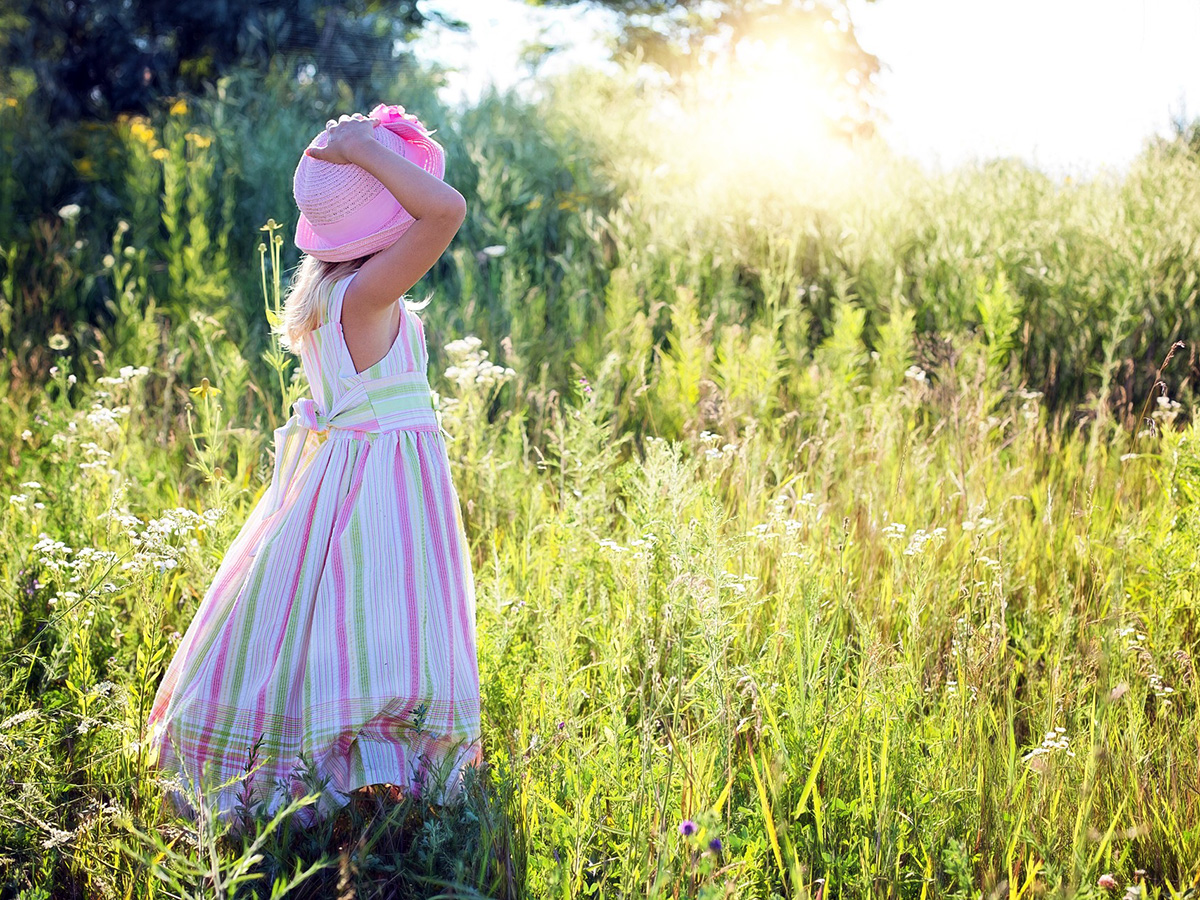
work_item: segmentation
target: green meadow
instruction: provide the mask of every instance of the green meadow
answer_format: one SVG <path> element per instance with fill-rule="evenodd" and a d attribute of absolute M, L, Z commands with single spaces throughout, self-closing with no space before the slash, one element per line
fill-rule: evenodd
<path fill-rule="evenodd" d="M 461 112 L 439 107 L 433 86 L 414 75 L 365 93 L 289 82 L 280 70 L 261 85 L 238 73 L 147 116 L 65 133 L 46 127 L 21 91 L 0 101 L 0 445 L 0 898 L 340 897 L 965 898 L 1200 896 L 1200 435 L 1190 423 L 1200 318 L 1200 157 L 1182 140 L 1146 150 L 1125 174 L 1071 183 L 1003 159 L 933 175 L 875 148 L 832 175 L 818 164 L 744 165 L 666 124 L 649 88 L 625 76 L 562 77 L 535 100 L 493 93 Z M 173 816 L 141 739 L 157 683 L 223 555 L 271 476 L 272 433 L 305 388 L 297 361 L 278 349 L 267 326 L 296 261 L 291 180 L 298 154 L 329 115 L 368 107 L 382 96 L 418 112 L 447 149 L 447 178 L 468 198 L 469 217 L 445 256 L 415 290 L 430 343 L 431 367 L 476 577 L 485 764 L 453 805 L 364 798 L 311 831 L 292 821 L 301 800 L 272 818 L 248 802 L 239 831 Z M 52 211 L 26 208 L 31 182 L 69 176 L 85 186 L 79 202 Z M 711 139 L 754 142 L 753 123 L 719 123 Z"/>

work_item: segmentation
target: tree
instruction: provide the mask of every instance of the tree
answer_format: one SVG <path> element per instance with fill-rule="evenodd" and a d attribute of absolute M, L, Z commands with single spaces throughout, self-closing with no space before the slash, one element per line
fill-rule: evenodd
<path fill-rule="evenodd" d="M 0 0 L 0 52 L 5 70 L 20 66 L 36 75 L 38 96 L 50 121 L 90 119 L 109 120 L 121 112 L 147 112 L 155 97 L 198 93 L 204 81 L 212 81 L 235 64 L 264 69 L 273 55 L 289 51 L 316 71 L 353 81 L 368 76 L 378 63 L 395 65 L 428 17 L 417 8 L 417 0 L 354 0 L 339 4 L 307 0 L 119 0 Z"/>

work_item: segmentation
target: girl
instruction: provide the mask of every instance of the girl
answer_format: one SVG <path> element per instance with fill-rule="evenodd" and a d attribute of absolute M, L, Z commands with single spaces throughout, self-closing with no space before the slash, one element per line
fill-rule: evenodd
<path fill-rule="evenodd" d="M 294 415 L 277 431 L 274 478 L 228 550 L 159 687 L 148 725 L 159 768 L 180 777 L 223 819 L 247 796 L 272 811 L 305 791 L 304 768 L 326 783 L 319 803 L 302 811 L 308 824 L 342 807 L 357 788 L 375 784 L 444 800 L 460 787 L 464 767 L 481 763 L 474 587 L 457 494 L 450 480 L 447 454 L 426 378 L 428 357 L 422 321 L 402 297 L 439 258 L 465 219 L 465 199 L 444 181 L 444 153 L 416 117 L 382 103 L 368 115 L 343 115 L 312 140 L 296 168 L 293 191 L 301 212 L 295 242 L 305 255 L 286 299 L 280 338 L 300 356 L 312 395 L 294 403 Z M 197 812 L 179 793 L 171 795 L 181 812 Z"/>

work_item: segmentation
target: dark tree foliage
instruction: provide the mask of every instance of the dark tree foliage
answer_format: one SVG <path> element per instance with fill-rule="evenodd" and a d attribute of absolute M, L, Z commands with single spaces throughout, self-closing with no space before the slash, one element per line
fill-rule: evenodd
<path fill-rule="evenodd" d="M 845 0 L 527 0 L 534 6 L 565 6 L 583 3 L 616 11 L 623 26 L 616 45 L 617 54 L 635 55 L 674 76 L 686 69 L 703 68 L 716 54 L 729 53 L 742 38 L 769 38 L 786 34 L 795 51 L 821 64 L 831 93 L 843 100 L 850 111 L 834 128 L 848 137 L 872 134 L 876 117 L 874 76 L 880 69 L 880 60 L 859 45 Z"/>
<path fill-rule="evenodd" d="M 378 62 L 395 64 L 427 18 L 412 0 L 353 0 L 335 5 L 317 0 L 0 0 L 0 68 L 21 67 L 33 71 L 49 121 L 92 119 L 109 120 L 121 112 L 147 112 L 156 97 L 200 93 L 204 81 L 212 81 L 235 64 L 264 69 L 272 56 L 286 51 L 318 71 L 352 81 L 367 77 Z"/>

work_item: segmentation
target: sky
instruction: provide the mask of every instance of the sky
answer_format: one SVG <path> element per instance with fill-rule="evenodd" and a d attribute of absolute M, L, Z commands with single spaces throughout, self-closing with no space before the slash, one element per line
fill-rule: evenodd
<path fill-rule="evenodd" d="M 878 106 L 886 117 L 879 129 L 895 149 L 918 159 L 928 170 L 947 169 L 969 160 L 1015 155 L 1051 174 L 1085 177 L 1107 170 L 1122 172 L 1152 133 L 1169 135 L 1172 116 L 1200 117 L 1200 0 L 875 0 L 847 0 L 860 45 L 881 59 Z M 520 0 L 425 0 L 423 10 L 442 10 L 473 25 L 469 36 L 430 26 L 417 49 L 418 55 L 459 69 L 447 82 L 445 100 L 469 103 L 489 81 L 503 87 L 532 84 L 519 60 L 520 45 L 541 33 L 541 40 L 568 48 L 549 58 L 542 71 L 553 73 L 575 64 L 603 67 L 608 57 L 604 37 L 613 20 L 608 13 L 579 4 L 567 9 L 530 7 Z"/>

